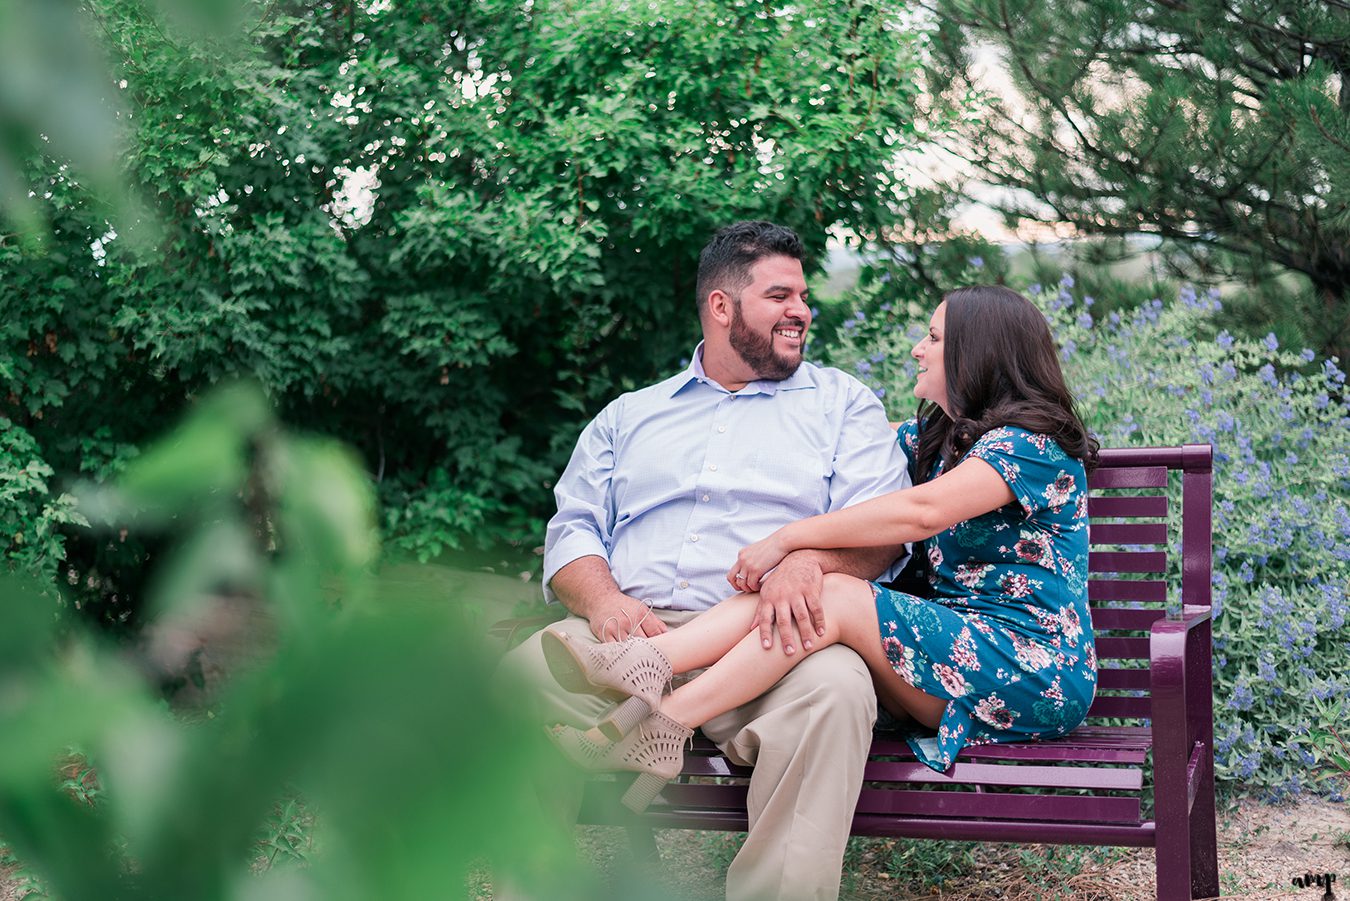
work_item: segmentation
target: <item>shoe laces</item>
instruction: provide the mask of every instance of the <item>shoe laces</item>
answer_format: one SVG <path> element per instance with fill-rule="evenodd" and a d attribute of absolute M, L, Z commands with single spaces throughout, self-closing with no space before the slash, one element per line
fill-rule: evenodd
<path fill-rule="evenodd" d="M 612 615 L 603 622 L 601 634 L 605 634 L 612 623 L 615 628 L 620 641 L 628 640 L 634 637 L 637 631 L 652 612 L 652 607 L 649 602 L 643 601 L 644 609 L 643 614 L 635 623 L 626 609 L 620 611 L 628 627 L 626 632 L 619 629 L 619 622 L 618 615 Z"/>

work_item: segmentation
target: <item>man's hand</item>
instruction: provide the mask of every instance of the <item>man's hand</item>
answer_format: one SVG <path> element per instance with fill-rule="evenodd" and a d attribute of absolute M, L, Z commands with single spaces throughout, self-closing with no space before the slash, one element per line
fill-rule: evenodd
<path fill-rule="evenodd" d="M 762 582 L 760 597 L 752 627 L 758 627 L 763 647 L 770 650 L 773 645 L 773 630 L 776 624 L 786 655 L 794 655 L 798 646 L 808 651 L 813 647 L 813 639 L 824 634 L 825 618 L 820 601 L 824 573 L 818 562 L 808 556 L 788 555 L 769 577 Z"/>
<path fill-rule="evenodd" d="M 591 631 L 602 642 L 619 641 L 635 635 L 650 638 L 667 631 L 667 626 L 644 604 L 638 600 L 621 593 L 615 593 L 602 600 L 590 604 L 587 613 Z"/>
<path fill-rule="evenodd" d="M 550 586 L 560 601 L 576 616 L 586 618 L 594 635 L 601 641 L 617 641 L 636 635 L 652 637 L 667 631 L 667 627 L 644 603 L 622 592 L 613 577 L 607 560 L 597 555 L 588 555 L 576 559 L 559 569 L 550 582 Z"/>

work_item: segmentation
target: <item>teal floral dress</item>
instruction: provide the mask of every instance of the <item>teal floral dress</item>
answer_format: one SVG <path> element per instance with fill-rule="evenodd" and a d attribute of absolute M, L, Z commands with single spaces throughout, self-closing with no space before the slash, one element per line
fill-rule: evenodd
<path fill-rule="evenodd" d="M 1088 530 L 1086 476 L 1082 462 L 1067 455 L 1051 437 L 1014 427 L 998 427 L 984 434 L 964 456 L 982 459 L 1004 478 L 1017 502 L 948 529 L 924 541 L 934 598 L 928 600 L 873 584 L 883 646 L 894 670 L 907 682 L 928 694 L 949 700 L 935 737 L 930 732 L 908 736 L 918 759 L 939 772 L 949 769 L 963 746 L 1063 736 L 1082 722 L 1096 690 L 1097 664 L 1087 599 Z M 916 484 L 917 423 L 913 419 L 900 427 L 897 437 L 910 462 L 910 475 Z"/>

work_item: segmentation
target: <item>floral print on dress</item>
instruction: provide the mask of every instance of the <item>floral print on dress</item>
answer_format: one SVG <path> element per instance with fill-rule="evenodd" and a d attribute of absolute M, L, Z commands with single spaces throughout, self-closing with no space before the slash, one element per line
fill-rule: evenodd
<path fill-rule="evenodd" d="M 1062 736 L 1081 723 L 1096 691 L 1097 663 L 1087 599 L 1087 479 L 1081 463 L 1067 455 L 1050 436 L 1004 426 L 984 434 L 961 459 L 981 459 L 1004 479 L 1017 502 L 948 529 L 924 541 L 935 597 L 925 599 L 874 585 L 884 652 L 895 671 L 909 684 L 949 702 L 936 732 L 910 735 L 910 744 L 921 761 L 940 772 L 948 769 L 964 746 Z M 897 440 L 906 452 L 914 482 L 918 427 L 913 419 L 899 428 Z M 932 476 L 941 474 L 940 461 Z"/>

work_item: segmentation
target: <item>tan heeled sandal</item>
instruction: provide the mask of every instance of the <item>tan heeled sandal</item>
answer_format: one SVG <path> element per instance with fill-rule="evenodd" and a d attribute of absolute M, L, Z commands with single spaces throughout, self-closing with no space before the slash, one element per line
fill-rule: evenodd
<path fill-rule="evenodd" d="M 560 725 L 550 730 L 550 736 L 557 746 L 578 765 L 592 771 L 632 771 L 639 774 L 622 798 L 624 806 L 636 813 L 641 813 L 648 807 L 667 783 L 680 773 L 683 764 L 684 748 L 694 731 L 657 710 L 638 724 L 637 728 L 617 742 L 609 743 L 595 740 L 595 733 Z"/>
<path fill-rule="evenodd" d="M 597 692 L 623 700 L 604 715 L 596 726 L 606 738 L 616 742 L 659 707 L 662 694 L 672 675 L 671 664 L 664 654 L 644 638 L 632 638 L 622 642 L 594 644 L 574 641 L 565 633 L 546 630 L 542 637 L 544 657 L 554 677 L 565 690 L 576 693 Z"/>

